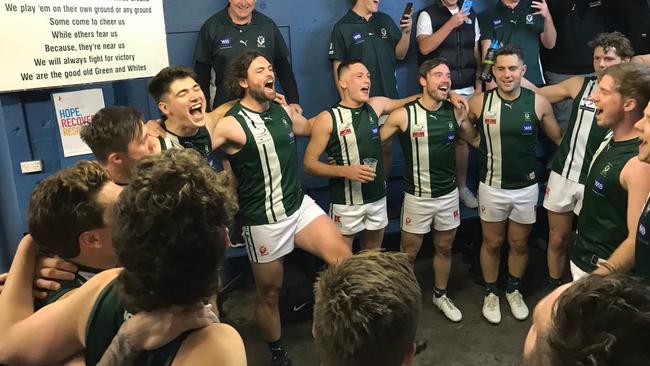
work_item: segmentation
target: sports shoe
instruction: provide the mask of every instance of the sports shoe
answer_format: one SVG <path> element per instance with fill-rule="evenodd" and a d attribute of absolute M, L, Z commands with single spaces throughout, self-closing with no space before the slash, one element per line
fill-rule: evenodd
<path fill-rule="evenodd" d="M 446 295 L 440 297 L 436 297 L 433 295 L 432 301 L 434 305 L 438 307 L 438 308 L 450 321 L 454 322 L 458 322 L 462 320 L 462 313 Z"/>
<path fill-rule="evenodd" d="M 477 208 L 478 206 L 478 201 L 476 197 L 474 195 L 467 187 L 463 187 L 463 188 L 459 190 L 459 194 L 460 200 L 463 204 L 465 206 L 469 208 Z"/>
<path fill-rule="evenodd" d="M 512 315 L 518 320 L 525 320 L 529 315 L 529 310 L 523 299 L 523 297 L 519 291 L 520 290 L 516 290 L 511 293 L 506 293 L 506 297 L 510 307 Z"/>
<path fill-rule="evenodd" d="M 489 323 L 495 324 L 499 324 L 501 321 L 501 314 L 500 310 L 499 297 L 493 293 L 489 293 L 489 294 L 485 296 L 482 311 L 483 315 Z"/>

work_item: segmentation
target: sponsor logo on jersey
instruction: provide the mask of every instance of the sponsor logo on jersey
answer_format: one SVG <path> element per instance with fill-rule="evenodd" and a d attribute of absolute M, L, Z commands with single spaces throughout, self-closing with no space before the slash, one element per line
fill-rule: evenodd
<path fill-rule="evenodd" d="M 493 22 L 493 26 L 497 27 L 502 26 L 502 20 L 500 19 L 494 19 Z"/>
<path fill-rule="evenodd" d="M 220 50 L 221 49 L 227 49 L 232 47 L 231 44 L 231 40 L 227 37 L 225 37 L 220 39 L 218 45 Z"/>
<path fill-rule="evenodd" d="M 640 238 L 646 240 L 648 239 L 647 232 L 645 225 L 642 223 L 640 223 L 639 226 L 638 231 Z"/>
<path fill-rule="evenodd" d="M 497 123 L 497 114 L 498 113 L 489 111 L 485 113 L 485 117 L 484 118 L 485 124 L 489 125 L 493 125 Z"/>
<path fill-rule="evenodd" d="M 588 4 L 590 8 L 592 8 L 597 7 L 602 5 L 602 1 L 600 0 L 596 1 L 593 1 Z"/>
<path fill-rule="evenodd" d="M 521 134 L 525 136 L 529 136 L 533 134 L 533 126 L 531 122 L 529 121 L 523 123 L 521 131 Z"/>
<path fill-rule="evenodd" d="M 454 210 L 453 213 L 453 218 L 455 219 L 459 217 L 459 212 L 458 210 Z"/>
<path fill-rule="evenodd" d="M 417 138 L 421 138 L 425 136 L 425 132 L 423 131 L 416 131 L 412 132 L 412 137 Z"/>
<path fill-rule="evenodd" d="M 406 217 L 405 220 L 405 225 L 410 225 L 412 223 L 412 219 L 410 217 Z"/>
<path fill-rule="evenodd" d="M 376 125 L 371 125 L 370 130 L 372 137 L 374 138 L 378 137 L 378 126 Z"/>
<path fill-rule="evenodd" d="M 356 32 L 352 34 L 352 40 L 354 45 L 359 44 L 363 42 L 364 40 L 361 32 Z"/>
<path fill-rule="evenodd" d="M 339 135 L 341 136 L 345 136 L 351 134 L 351 129 L 349 128 L 345 128 L 347 129 L 344 129 L 340 131 L 339 130 Z"/>
<path fill-rule="evenodd" d="M 447 135 L 446 142 L 449 143 L 453 142 L 455 139 L 456 135 L 455 131 L 451 130 L 452 131 L 448 131 Z"/>
<path fill-rule="evenodd" d="M 289 143 L 291 144 L 295 142 L 295 136 L 293 132 L 294 131 L 290 131 L 288 135 L 289 139 Z"/>
<path fill-rule="evenodd" d="M 268 251 L 267 247 L 262 245 L 261 247 L 260 245 L 259 251 L 261 256 L 265 256 L 269 254 Z"/>
<path fill-rule="evenodd" d="M 583 96 L 581 99 L 580 106 L 579 108 L 587 111 L 594 112 L 595 112 L 596 108 L 593 98 L 590 96 Z"/>
<path fill-rule="evenodd" d="M 598 178 L 594 179 L 594 183 L 592 188 L 593 192 L 601 196 L 604 196 L 605 192 L 605 182 L 604 178 L 600 177 L 596 177 Z"/>

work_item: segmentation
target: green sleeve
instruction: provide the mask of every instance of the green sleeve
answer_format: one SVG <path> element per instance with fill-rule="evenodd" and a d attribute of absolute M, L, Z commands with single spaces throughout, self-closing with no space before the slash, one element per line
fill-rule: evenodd
<path fill-rule="evenodd" d="M 345 46 L 345 42 L 344 37 L 339 26 L 336 24 L 332 32 L 329 53 L 329 60 L 347 60 L 347 56 L 348 52 Z"/>
<path fill-rule="evenodd" d="M 273 23 L 274 42 L 275 48 L 273 52 L 273 58 L 276 59 L 288 57 L 289 51 L 285 41 L 279 29 L 275 23 Z"/>
<path fill-rule="evenodd" d="M 212 49 L 213 41 L 210 36 L 210 28 L 207 22 L 201 27 L 198 35 L 195 52 L 195 61 L 206 64 L 212 64 Z"/>
<path fill-rule="evenodd" d="M 402 33 L 398 25 L 387 15 L 386 18 L 388 24 L 387 25 L 388 30 L 389 28 L 390 36 L 395 44 L 393 45 L 397 45 L 397 44 L 401 38 L 402 34 Z"/>

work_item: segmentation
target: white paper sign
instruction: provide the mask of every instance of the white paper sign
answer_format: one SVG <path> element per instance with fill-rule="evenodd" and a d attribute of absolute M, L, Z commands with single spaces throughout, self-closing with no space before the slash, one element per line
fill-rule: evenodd
<path fill-rule="evenodd" d="M 74 156 L 93 153 L 89 147 L 81 140 L 80 135 L 81 127 L 90 123 L 93 115 L 105 106 L 104 102 L 102 89 L 91 89 L 64 93 L 53 94 L 54 105 L 63 148 L 65 157 Z"/>
<path fill-rule="evenodd" d="M 5 54 L 0 57 L 0 69 L 2 73 L 0 80 L 0 92 L 27 89 L 110 81 L 154 76 L 160 69 L 168 66 L 168 58 L 162 0 L 0 0 L 0 37 Z"/>

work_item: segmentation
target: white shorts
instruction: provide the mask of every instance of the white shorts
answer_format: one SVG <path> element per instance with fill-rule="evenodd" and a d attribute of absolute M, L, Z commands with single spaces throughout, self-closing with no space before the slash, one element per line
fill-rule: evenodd
<path fill-rule="evenodd" d="M 588 275 L 590 274 L 582 270 L 576 265 L 571 261 L 570 262 L 570 269 L 572 276 L 572 278 L 574 282 Z"/>
<path fill-rule="evenodd" d="M 433 221 L 433 228 L 438 231 L 447 231 L 457 228 L 460 224 L 459 197 L 458 189 L 456 188 L 451 192 L 442 196 L 434 198 L 427 198 L 419 197 L 406 193 L 403 203 L 401 217 L 401 229 L 406 232 L 414 234 L 425 234 L 430 232 Z"/>
<path fill-rule="evenodd" d="M 552 212 L 563 213 L 573 211 L 579 214 L 582 204 L 584 189 L 584 185 L 570 180 L 552 171 L 550 174 L 545 193 L 543 207 Z"/>
<path fill-rule="evenodd" d="M 353 235 L 366 230 L 379 230 L 385 228 L 388 224 L 386 196 L 374 202 L 360 205 L 330 204 L 330 216 L 339 230 L 344 235 Z"/>
<path fill-rule="evenodd" d="M 283 220 L 272 224 L 256 225 L 246 225 L 242 226 L 243 236 L 250 262 L 257 263 L 267 263 L 278 259 L 292 252 L 294 248 L 294 239 L 296 234 L 318 217 L 326 214 L 314 201 L 310 196 L 304 195 L 300 208 L 290 216 Z"/>
<path fill-rule="evenodd" d="M 538 200 L 539 189 L 538 184 L 534 184 L 528 187 L 517 189 L 496 189 L 481 182 L 478 189 L 479 211 L 480 219 L 487 222 L 501 222 L 509 219 L 520 224 L 534 224 L 536 221 L 536 207 Z"/>

